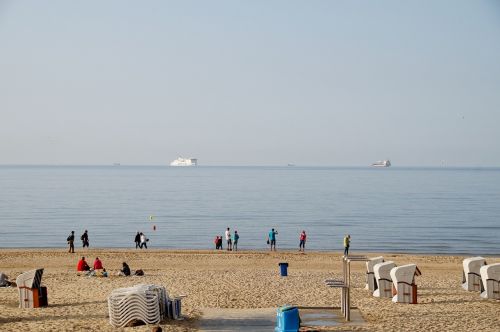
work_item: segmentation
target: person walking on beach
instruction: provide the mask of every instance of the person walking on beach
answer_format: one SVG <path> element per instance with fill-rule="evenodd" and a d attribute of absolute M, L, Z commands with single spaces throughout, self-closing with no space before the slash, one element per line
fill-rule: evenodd
<path fill-rule="evenodd" d="M 347 258 L 348 254 L 350 245 L 350 239 L 351 237 L 348 233 L 346 236 L 345 234 L 344 241 L 344 256 L 346 256 Z"/>
<path fill-rule="evenodd" d="M 232 241 L 231 237 L 230 228 L 228 227 L 225 233 L 225 237 L 227 242 L 227 251 L 231 251 L 232 249 Z"/>
<path fill-rule="evenodd" d="M 89 247 L 89 243 L 88 232 L 86 229 L 82 235 L 81 234 L 82 246 L 83 248 L 87 247 L 87 248 Z"/>
<path fill-rule="evenodd" d="M 136 249 L 141 247 L 140 246 L 141 238 L 140 233 L 139 230 L 135 236 L 135 245 L 136 245 L 135 247 Z"/>
<path fill-rule="evenodd" d="M 74 231 L 71 231 L 71 234 L 67 237 L 67 241 L 69 245 L 69 253 L 74 253 L 74 241 L 75 237 L 74 235 Z"/>
<path fill-rule="evenodd" d="M 274 251 L 276 251 L 276 236 L 278 233 L 273 227 L 272 229 L 268 235 L 268 244 L 270 244 L 270 250 L 273 251 L 273 247 L 274 247 Z"/>
<path fill-rule="evenodd" d="M 239 236 L 238 232 L 235 229 L 233 239 L 233 250 L 236 251 L 237 251 L 237 248 Z"/>
<path fill-rule="evenodd" d="M 145 234 L 141 232 L 140 235 L 140 248 L 142 249 L 143 247 L 147 249 L 147 243 L 148 239 L 146 238 Z"/>
<path fill-rule="evenodd" d="M 304 229 L 300 235 L 299 240 L 300 240 L 299 245 L 299 251 L 305 251 L 306 235 L 306 233 Z"/>

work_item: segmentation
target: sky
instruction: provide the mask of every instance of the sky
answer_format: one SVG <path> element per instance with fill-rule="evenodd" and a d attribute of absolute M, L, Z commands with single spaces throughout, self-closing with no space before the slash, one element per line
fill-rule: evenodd
<path fill-rule="evenodd" d="M 99 165 L 165 165 L 179 156 L 198 158 L 200 165 L 285 165 L 289 163 L 306 166 L 364 166 L 381 159 L 390 159 L 394 166 L 500 166 L 500 1 L 232 1 L 0 1 L 0 164 Z"/>

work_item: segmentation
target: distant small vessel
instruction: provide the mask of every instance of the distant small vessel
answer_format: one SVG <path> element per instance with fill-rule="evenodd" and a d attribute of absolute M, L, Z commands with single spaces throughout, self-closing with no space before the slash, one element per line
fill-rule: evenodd
<path fill-rule="evenodd" d="M 119 163 L 113 163 L 113 166 L 121 166 L 121 164 Z"/>
<path fill-rule="evenodd" d="M 197 166 L 197 159 L 193 158 L 185 158 L 179 157 L 170 163 L 170 166 Z"/>
<path fill-rule="evenodd" d="M 288 163 L 287 166 L 289 167 L 293 167 L 296 165 L 292 163 Z"/>
<path fill-rule="evenodd" d="M 374 167 L 390 167 L 391 165 L 391 164 L 390 160 L 384 160 L 382 161 L 378 161 L 372 164 L 371 166 Z"/>

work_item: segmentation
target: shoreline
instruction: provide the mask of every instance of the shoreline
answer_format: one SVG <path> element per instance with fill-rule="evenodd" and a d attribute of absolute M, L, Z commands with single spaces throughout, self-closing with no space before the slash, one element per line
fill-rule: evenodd
<path fill-rule="evenodd" d="M 271 253 L 304 254 L 296 249 L 281 249 L 276 252 L 264 249 L 242 249 L 237 251 L 233 251 L 210 249 L 195 249 L 173 248 L 158 248 L 138 249 L 131 247 L 93 247 L 86 249 L 75 247 L 75 254 L 80 253 L 97 251 L 116 252 L 153 252 L 197 254 L 204 253 L 222 254 L 223 253 L 248 254 Z M 474 256 L 493 257 L 500 257 L 500 253 L 484 254 L 486 253 L 441 253 L 419 252 L 378 251 L 353 251 L 351 248 L 351 255 L 375 255 L 379 256 L 388 255 L 430 256 L 469 257 Z M 0 247 L 0 252 L 35 251 L 52 252 L 67 252 L 67 248 L 59 247 Z M 332 251 L 327 249 L 323 250 L 312 249 L 305 251 L 305 254 L 326 254 L 337 256 L 343 256 L 343 250 Z"/>

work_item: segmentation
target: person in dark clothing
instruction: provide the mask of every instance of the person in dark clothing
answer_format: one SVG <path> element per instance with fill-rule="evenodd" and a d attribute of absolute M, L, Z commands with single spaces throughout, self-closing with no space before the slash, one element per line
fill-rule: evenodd
<path fill-rule="evenodd" d="M 68 236 L 67 241 L 69 245 L 69 253 L 74 253 L 74 241 L 75 237 L 74 235 L 74 231 L 71 231 L 71 234 Z"/>
<path fill-rule="evenodd" d="M 124 276 L 129 276 L 131 275 L 131 271 L 127 263 L 125 262 L 123 262 L 123 266 L 121 271 L 119 272 L 123 273 Z"/>
<path fill-rule="evenodd" d="M 89 243 L 88 232 L 86 229 L 82 235 L 81 234 L 82 245 L 83 243 L 83 248 L 87 247 L 87 248 L 89 247 Z"/>
<path fill-rule="evenodd" d="M 140 247 L 140 232 L 137 232 L 136 236 L 135 234 L 135 243 L 136 247 L 135 247 L 136 249 Z"/>

